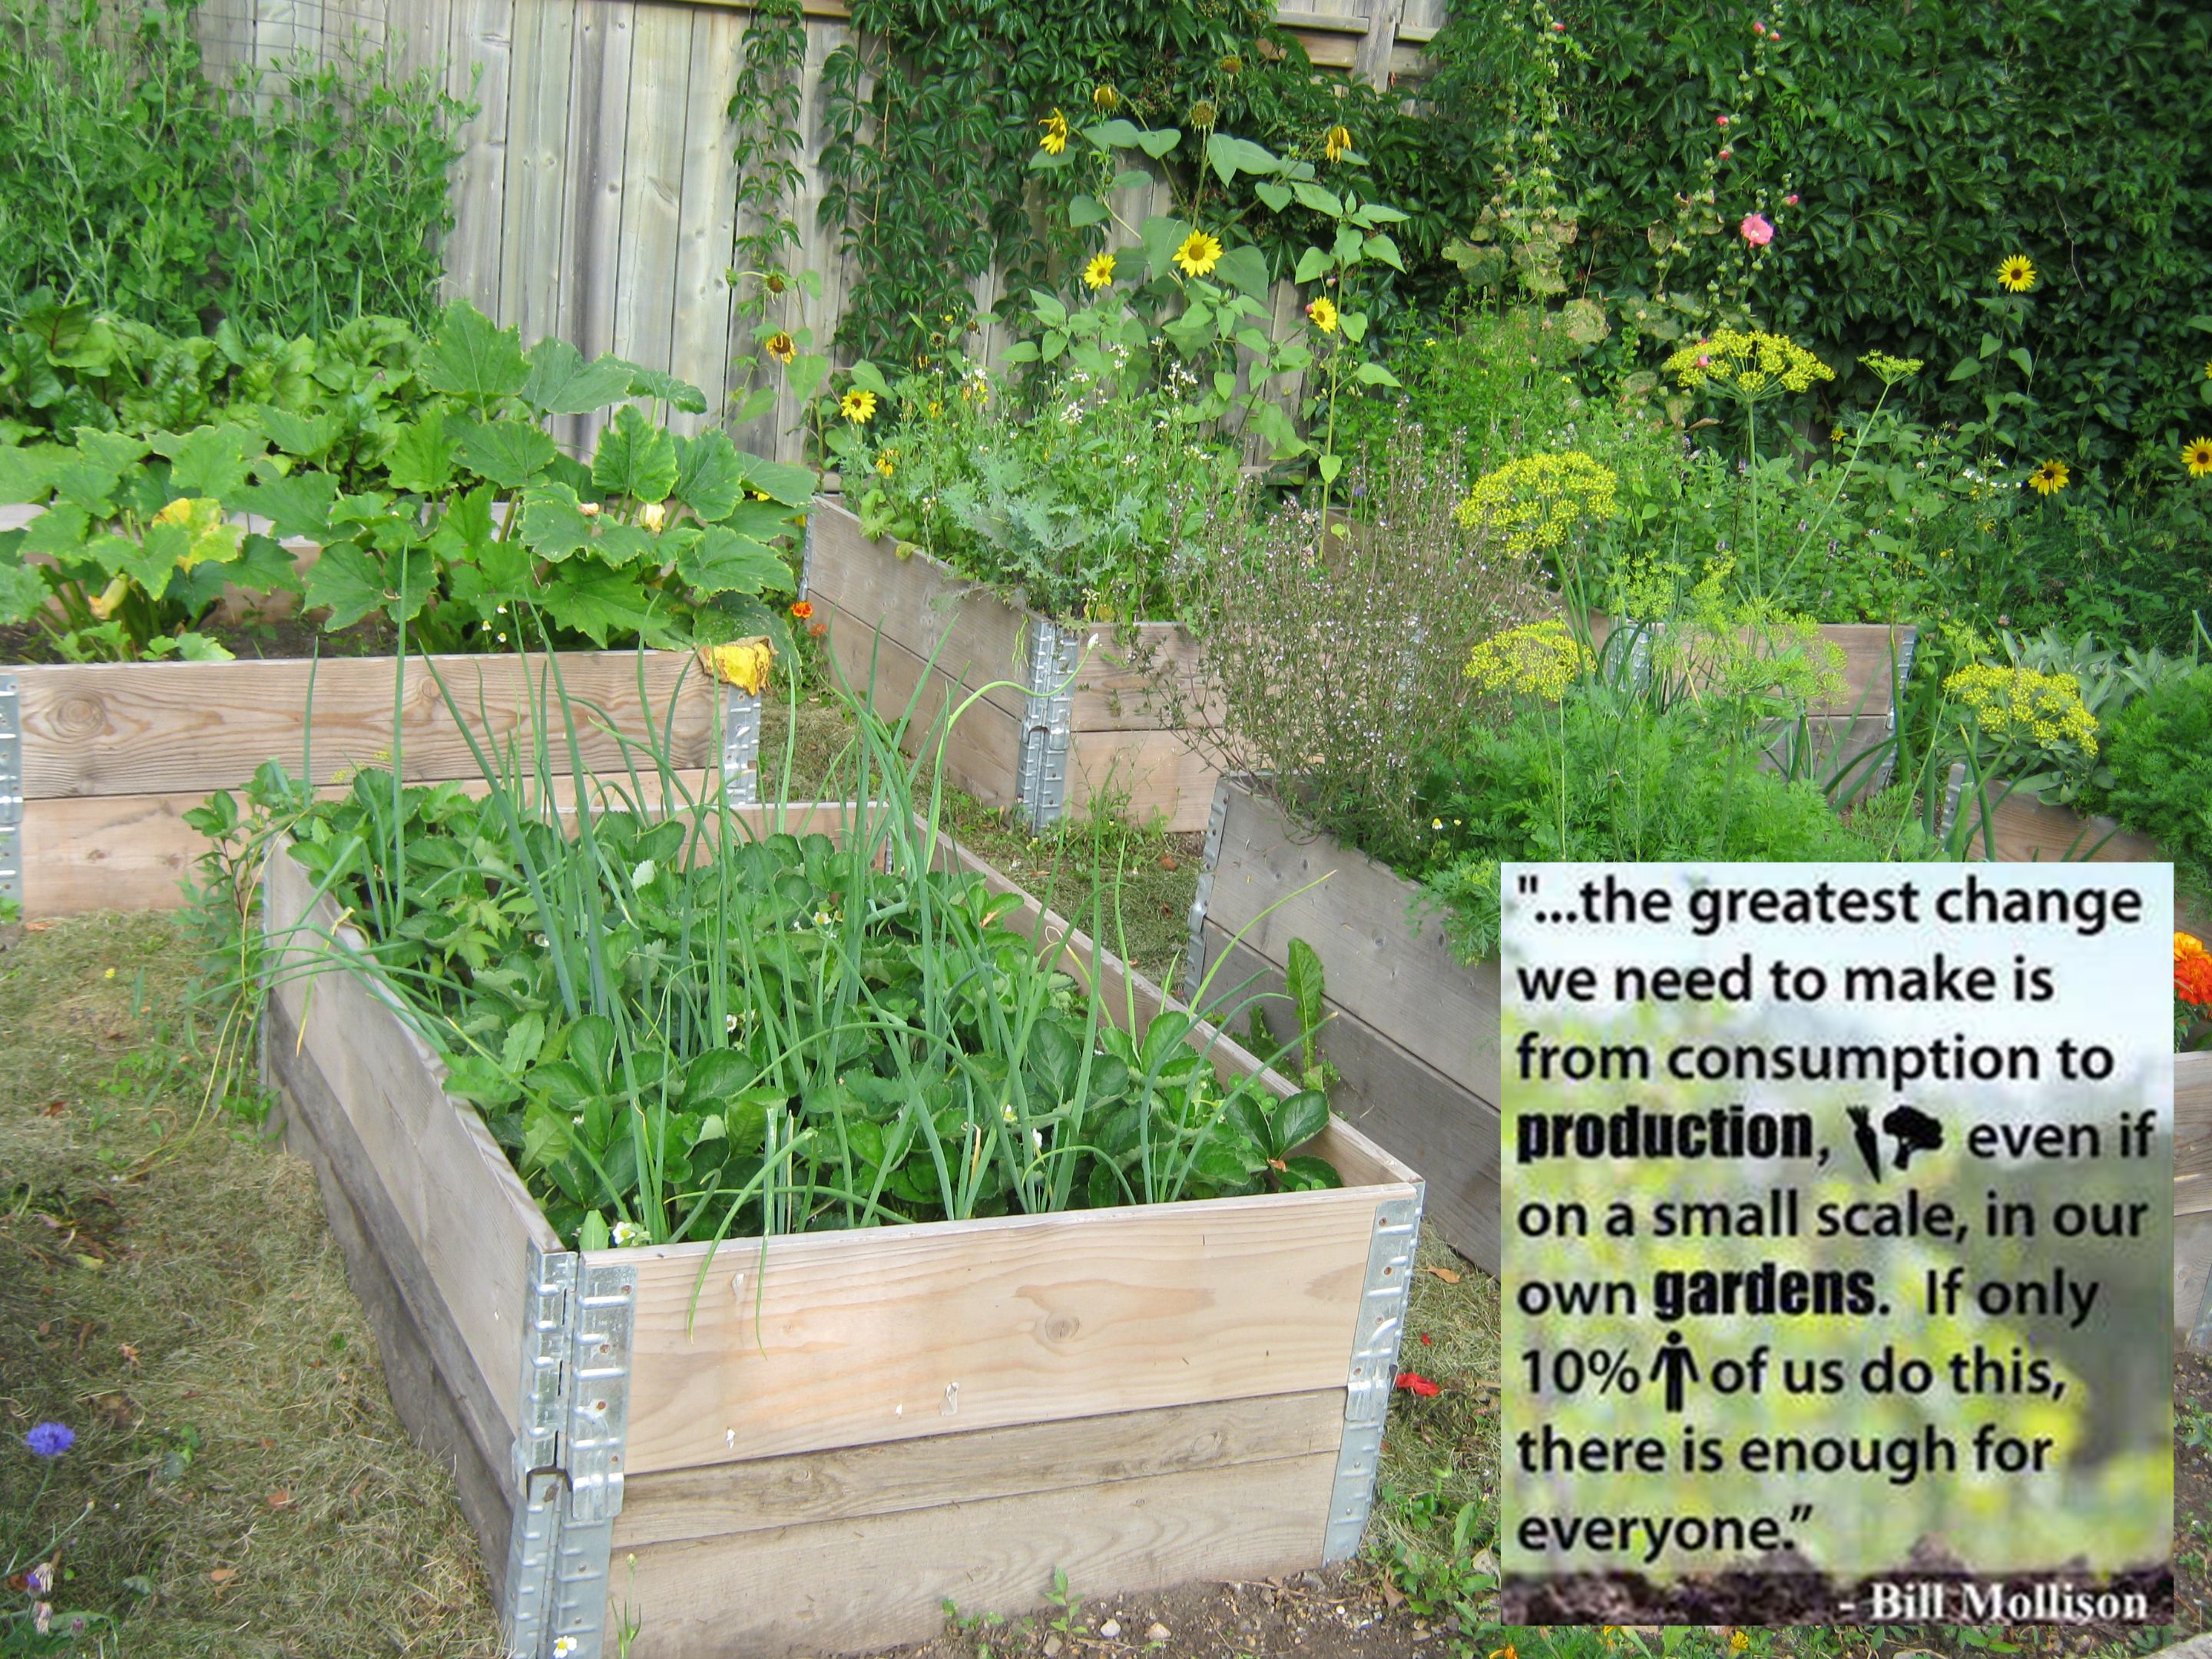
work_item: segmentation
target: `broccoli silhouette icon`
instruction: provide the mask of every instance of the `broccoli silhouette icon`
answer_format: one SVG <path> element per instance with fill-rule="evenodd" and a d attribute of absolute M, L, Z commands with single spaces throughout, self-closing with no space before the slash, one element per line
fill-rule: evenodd
<path fill-rule="evenodd" d="M 1907 1169 L 1913 1152 L 1935 1152 L 1943 1145 L 1943 1131 L 1938 1121 L 1907 1104 L 1899 1104 L 1885 1116 L 1881 1128 L 1898 1141 L 1893 1165 L 1899 1172 Z"/>

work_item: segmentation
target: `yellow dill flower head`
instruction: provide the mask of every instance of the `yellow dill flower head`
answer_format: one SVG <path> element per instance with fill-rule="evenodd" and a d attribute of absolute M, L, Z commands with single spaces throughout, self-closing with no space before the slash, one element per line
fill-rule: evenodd
<path fill-rule="evenodd" d="M 759 696 L 768 684 L 774 650 L 765 635 L 755 637 L 701 649 L 704 665 L 719 679 L 753 696 Z"/>
<path fill-rule="evenodd" d="M 1113 253 L 1103 252 L 1092 257 L 1083 270 L 1082 279 L 1086 286 L 1094 290 L 1102 289 L 1110 285 L 1114 279 L 1116 260 Z"/>
<path fill-rule="evenodd" d="M 1899 358 L 1881 351 L 1872 351 L 1862 356 L 1859 362 L 1884 382 L 1885 386 L 1894 386 L 1918 374 L 1924 367 L 1923 360 L 1911 358 Z"/>
<path fill-rule="evenodd" d="M 1996 273 L 1998 283 L 2008 292 L 2018 294 L 2028 292 L 2038 284 L 2039 274 L 2031 260 L 2024 255 L 2014 254 L 2002 261 Z"/>
<path fill-rule="evenodd" d="M 873 419 L 877 407 L 877 395 L 869 390 L 856 388 L 845 392 L 840 401 L 840 414 L 848 420 L 861 425 Z"/>
<path fill-rule="evenodd" d="M 2212 438 L 2199 437 L 2185 444 L 2180 452 L 2183 463 L 2192 477 L 2202 477 L 2212 474 Z"/>
<path fill-rule="evenodd" d="M 1723 329 L 1672 353 L 1662 367 L 1686 391 L 1709 387 L 1752 403 L 1779 392 L 1804 392 L 1816 381 L 1833 380 L 1835 372 L 1811 353 L 1786 337 L 1758 331 Z"/>
<path fill-rule="evenodd" d="M 1331 300 L 1322 295 L 1306 306 L 1306 313 L 1313 326 L 1322 333 L 1333 333 L 1339 325 L 1340 317 L 1338 310 Z"/>
<path fill-rule="evenodd" d="M 1500 532 L 1510 552 L 1522 554 L 1557 550 L 1581 521 L 1610 519 L 1615 510 L 1617 479 L 1613 471 L 1580 451 L 1540 454 L 1514 460 L 1484 476 L 1455 509 L 1455 518 L 1464 527 Z"/>
<path fill-rule="evenodd" d="M 2026 482 L 2040 495 L 2046 497 L 2067 489 L 2070 482 L 2070 472 L 2066 464 L 2057 459 L 2049 459 L 2035 469 Z"/>
<path fill-rule="evenodd" d="M 1173 263 L 1188 276 L 1203 276 L 1211 272 L 1218 263 L 1224 251 L 1223 245 L 1218 239 L 1204 231 L 1194 230 L 1186 238 L 1173 254 Z"/>
<path fill-rule="evenodd" d="M 1573 682 L 1595 665 L 1591 653 L 1571 636 L 1564 621 L 1552 620 L 1519 626 L 1483 641 L 1475 647 L 1463 672 L 1483 691 L 1533 695 L 1548 702 L 1559 702 Z"/>
<path fill-rule="evenodd" d="M 2072 674 L 2046 674 L 2030 670 L 1982 663 L 1956 671 L 1943 682 L 1944 693 L 1960 705 L 1981 734 L 2000 741 L 2019 742 L 2054 750 L 2073 750 L 2087 759 L 2098 754 L 2100 724 L 2081 701 L 2078 680 Z"/>
<path fill-rule="evenodd" d="M 1331 127 L 1324 135 L 1323 146 L 1325 159 L 1331 163 L 1336 162 L 1352 149 L 1352 140 L 1347 127 L 1339 125 Z"/>
<path fill-rule="evenodd" d="M 1040 146 L 1047 154 L 1057 155 L 1066 151 L 1069 136 L 1069 125 L 1061 111 L 1056 107 L 1038 123 L 1042 130 Z"/>

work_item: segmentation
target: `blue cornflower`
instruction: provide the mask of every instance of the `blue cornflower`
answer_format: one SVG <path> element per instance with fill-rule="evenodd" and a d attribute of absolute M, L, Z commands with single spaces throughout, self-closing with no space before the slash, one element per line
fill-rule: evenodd
<path fill-rule="evenodd" d="M 34 1455 L 43 1458 L 56 1458 L 70 1449 L 76 1441 L 75 1431 L 59 1422 L 47 1421 L 34 1425 L 25 1436 L 25 1443 Z"/>

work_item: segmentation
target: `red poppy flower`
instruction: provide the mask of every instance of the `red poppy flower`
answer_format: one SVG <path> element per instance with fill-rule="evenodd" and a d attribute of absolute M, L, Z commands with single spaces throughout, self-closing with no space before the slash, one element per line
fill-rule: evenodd
<path fill-rule="evenodd" d="M 1414 1372 L 1401 1372 L 1396 1379 L 1396 1387 L 1420 1397 L 1435 1396 L 1441 1392 L 1439 1384 Z"/>

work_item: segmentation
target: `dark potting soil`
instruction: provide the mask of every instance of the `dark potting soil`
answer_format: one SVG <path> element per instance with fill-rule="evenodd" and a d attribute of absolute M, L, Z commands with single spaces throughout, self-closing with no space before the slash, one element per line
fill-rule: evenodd
<path fill-rule="evenodd" d="M 369 618 L 345 629 L 326 632 L 311 622 L 295 616 L 262 621 L 204 623 L 198 631 L 212 638 L 240 659 L 295 659 L 313 657 L 360 657 L 392 654 L 396 649 L 397 629 L 383 617 Z M 44 629 L 30 624 L 0 625 L 0 663 L 30 665 L 67 662 Z"/>

